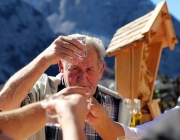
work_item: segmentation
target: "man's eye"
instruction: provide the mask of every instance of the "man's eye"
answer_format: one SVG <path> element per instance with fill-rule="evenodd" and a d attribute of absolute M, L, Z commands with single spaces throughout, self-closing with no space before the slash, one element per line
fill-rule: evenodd
<path fill-rule="evenodd" d="M 74 67 L 73 70 L 79 70 L 79 68 L 78 67 Z"/>
<path fill-rule="evenodd" d="M 86 69 L 91 72 L 92 71 L 94 70 L 90 68 Z"/>

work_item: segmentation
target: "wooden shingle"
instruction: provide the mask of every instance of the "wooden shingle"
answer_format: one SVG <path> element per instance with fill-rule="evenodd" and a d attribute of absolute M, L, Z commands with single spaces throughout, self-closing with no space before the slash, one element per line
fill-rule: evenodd
<path fill-rule="evenodd" d="M 121 48 L 133 43 L 134 42 L 139 41 L 146 38 L 149 41 L 151 41 L 148 34 L 147 33 L 151 32 L 150 34 L 156 33 L 159 27 L 159 26 L 164 19 L 165 18 L 170 18 L 170 16 L 168 12 L 167 6 L 165 2 L 162 2 L 158 4 L 154 10 L 143 16 L 139 18 L 124 26 L 117 30 L 112 39 L 106 51 L 106 53 L 110 56 L 116 52 L 116 51 L 121 49 Z M 168 28 L 166 27 L 168 33 L 166 33 L 169 38 L 177 42 L 171 20 L 168 20 L 163 23 L 165 23 L 164 26 L 168 26 Z M 169 45 L 172 50 L 174 47 L 172 42 L 170 41 L 168 45 Z M 169 27 L 171 27 L 170 31 L 169 28 Z"/>
<path fill-rule="evenodd" d="M 107 51 L 105 52 L 111 52 L 115 51 L 120 48 L 129 44 L 135 41 L 142 39 L 145 36 L 143 35 L 142 35 L 141 31 L 146 24 L 149 19 L 151 15 L 151 13 L 149 13 L 144 16 L 126 25 L 119 29 L 118 29 L 113 38 L 114 39 L 112 39 Z"/>

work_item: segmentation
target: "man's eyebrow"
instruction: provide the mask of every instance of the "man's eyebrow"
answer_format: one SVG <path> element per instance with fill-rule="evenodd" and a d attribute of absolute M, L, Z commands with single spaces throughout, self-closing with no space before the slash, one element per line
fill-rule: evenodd
<path fill-rule="evenodd" d="M 77 65 L 72 65 L 72 67 L 80 67 Z"/>
<path fill-rule="evenodd" d="M 92 66 L 91 67 L 87 67 L 87 69 L 91 68 L 95 68 Z"/>
<path fill-rule="evenodd" d="M 72 65 L 68 67 L 68 69 L 79 68 L 79 66 L 77 65 Z"/>

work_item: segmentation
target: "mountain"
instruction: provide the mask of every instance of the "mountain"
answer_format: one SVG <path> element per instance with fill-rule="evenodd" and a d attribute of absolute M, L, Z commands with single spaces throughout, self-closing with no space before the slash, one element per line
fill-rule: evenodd
<path fill-rule="evenodd" d="M 101 38 L 107 49 L 109 43 L 117 29 L 138 18 L 153 10 L 156 6 L 149 0 L 85 0 L 22 0 L 0 0 L 0 53 L 1 58 L 0 61 L 0 83 L 4 83 L 11 75 L 29 62 L 50 44 L 57 36 L 62 34 L 66 35 L 74 33 L 80 33 Z M 166 74 L 170 77 L 173 78 L 180 75 L 180 62 L 177 61 L 180 54 L 180 44 L 178 43 L 175 47 L 175 51 L 170 51 L 169 48 L 163 49 L 158 74 Z M 114 78 L 114 57 L 105 58 L 107 66 L 104 78 Z M 172 18 L 173 23 L 178 40 L 180 40 L 180 23 L 173 16 Z M 57 66 L 54 66 L 46 71 L 51 75 L 55 75 L 58 73 Z"/>
<path fill-rule="evenodd" d="M 55 33 L 59 33 L 70 34 L 78 32 L 79 33 L 90 35 L 98 37 L 103 40 L 106 47 L 107 47 L 109 43 L 117 29 L 140 17 L 153 10 L 156 6 L 149 0 L 113 0 L 97 0 L 99 1 L 94 0 L 88 1 L 90 0 L 68 0 L 70 1 L 62 0 L 61 1 L 55 0 L 48 0 L 45 2 L 42 0 L 31 2 L 26 0 L 32 5 L 47 18 L 51 28 Z M 162 54 L 158 72 L 159 75 L 165 74 L 169 77 L 172 78 L 180 76 L 180 62 L 174 60 L 178 59 L 180 52 L 180 44 L 178 43 L 173 51 L 169 50 L 169 48 L 164 48 Z M 180 42 L 180 22 L 172 16 L 172 19 L 176 34 Z M 114 58 L 113 57 L 109 58 L 106 58 L 107 65 L 109 70 L 114 71 Z M 112 77 L 113 74 L 108 73 L 107 71 L 106 75 Z M 53 10 L 52 9 L 52 5 L 56 5 Z M 57 8 L 57 4 L 59 1 L 59 8 Z M 49 11 L 47 15 L 47 11 Z"/>
<path fill-rule="evenodd" d="M 0 52 L 0 83 L 4 83 L 10 76 L 21 68 L 28 63 L 34 58 L 42 51 L 53 41 L 56 36 L 52 30 L 50 28 L 48 23 L 46 19 L 43 15 L 28 4 L 22 1 L 18 0 L 0 0 L 0 45 L 1 43 Z"/>

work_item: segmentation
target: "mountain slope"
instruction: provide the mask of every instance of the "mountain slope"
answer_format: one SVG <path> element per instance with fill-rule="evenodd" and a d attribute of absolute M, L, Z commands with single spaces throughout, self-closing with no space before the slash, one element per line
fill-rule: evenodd
<path fill-rule="evenodd" d="M 47 44 L 50 44 L 55 37 L 55 35 L 51 29 L 50 28 L 48 23 L 42 14 L 40 13 L 31 6 L 26 3 L 19 0 L 1 0 L 0 3 L 0 43 L 1 45 L 0 50 L 0 54 L 1 58 L 0 61 L 0 83 L 4 83 L 10 76 L 25 65 L 41 52 L 46 46 L 47 48 Z"/>
<path fill-rule="evenodd" d="M 101 39 L 105 45 L 106 48 L 117 29 L 142 16 L 149 12 L 155 8 L 151 1 L 147 0 L 76 0 L 27 0 L 0 0 L 0 53 L 1 58 L 0 61 L 0 83 L 4 83 L 9 77 L 33 59 L 53 41 L 57 36 L 62 34 L 66 35 L 74 33 L 80 33 L 97 37 Z M 160 74 L 167 74 L 168 76 L 173 78 L 180 75 L 180 61 L 177 61 L 180 55 L 180 44 L 178 43 L 175 47 L 175 51 L 170 51 L 169 48 L 163 49 L 162 55 L 158 72 Z M 107 67 L 104 76 L 106 78 L 114 78 L 114 57 L 106 58 Z M 180 42 L 180 23 L 173 16 L 172 19 L 177 36 Z M 45 72 L 51 75 L 56 75 L 58 72 L 57 66 L 53 66 Z"/>

